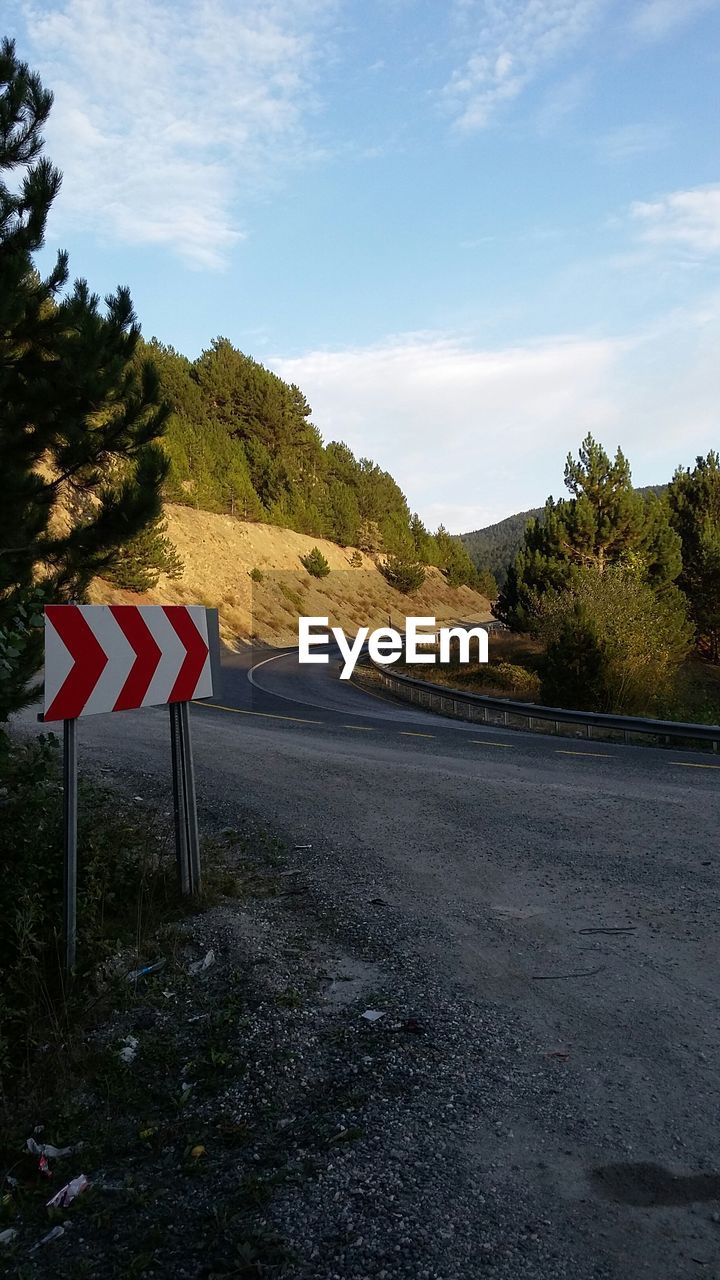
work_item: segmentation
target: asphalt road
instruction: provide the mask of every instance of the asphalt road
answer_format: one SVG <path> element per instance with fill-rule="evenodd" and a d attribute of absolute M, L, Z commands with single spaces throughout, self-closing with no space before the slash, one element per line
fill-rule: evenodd
<path fill-rule="evenodd" d="M 720 1153 L 718 1149 L 718 1070 L 720 1039 L 719 865 L 720 761 L 706 754 L 584 742 L 459 723 L 383 700 L 337 679 L 338 665 L 299 668 L 294 654 L 227 655 L 222 699 L 193 708 L 193 733 L 201 811 L 210 818 L 218 804 L 261 815 L 295 845 L 312 844 L 311 860 L 339 894 L 366 904 L 375 894 L 393 905 L 406 922 L 408 943 L 453 984 L 515 1019 L 528 1042 L 557 1057 L 564 1108 L 552 1125 L 531 1114 L 514 1118 L 512 1130 L 486 1136 L 479 1148 L 486 1157 L 553 1194 L 570 1237 L 590 1239 L 618 1277 L 720 1277 Z M 165 711 L 90 718 L 81 725 L 81 756 L 157 773 L 169 768 Z"/>

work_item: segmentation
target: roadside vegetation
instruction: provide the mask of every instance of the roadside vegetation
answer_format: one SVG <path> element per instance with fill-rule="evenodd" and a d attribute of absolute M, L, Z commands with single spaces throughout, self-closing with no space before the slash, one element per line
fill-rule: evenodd
<path fill-rule="evenodd" d="M 720 720 L 720 684 L 716 678 L 720 653 L 720 459 L 712 451 L 691 469 L 679 468 L 666 490 L 634 490 L 629 465 L 619 447 L 613 460 L 589 434 L 575 457 L 568 455 L 564 475 L 569 498 L 547 501 L 544 510 L 528 519 L 521 545 L 505 574 L 494 612 L 514 637 L 492 636 L 488 667 L 426 667 L 426 678 L 480 691 L 572 708 L 716 723 Z M 533 645 L 509 671 L 504 651 L 510 642 L 521 653 L 523 643 Z"/>

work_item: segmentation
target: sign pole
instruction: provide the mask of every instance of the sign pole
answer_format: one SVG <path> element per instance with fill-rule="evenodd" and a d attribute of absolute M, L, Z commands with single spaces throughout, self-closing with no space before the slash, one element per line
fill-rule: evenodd
<path fill-rule="evenodd" d="M 76 958 L 77 873 L 77 719 L 64 719 L 63 724 L 63 811 L 64 833 L 64 956 L 66 977 L 71 977 Z"/>
<path fill-rule="evenodd" d="M 201 869 L 195 781 L 190 725 L 189 702 L 183 701 L 178 706 L 184 771 L 186 835 L 190 888 L 190 892 L 199 893 L 201 885 Z"/>
<path fill-rule="evenodd" d="M 180 717 L 180 703 L 169 703 L 169 710 L 172 764 L 176 854 L 180 892 L 186 896 L 190 891 L 190 867 L 188 853 L 185 772 L 183 759 L 182 732 Z"/>

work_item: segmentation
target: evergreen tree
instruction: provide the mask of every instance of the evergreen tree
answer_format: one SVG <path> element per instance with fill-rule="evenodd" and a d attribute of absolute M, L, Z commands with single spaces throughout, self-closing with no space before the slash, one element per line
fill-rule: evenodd
<path fill-rule="evenodd" d="M 0 633 L 15 634 L 39 576 L 47 599 L 81 598 L 92 577 L 108 567 L 120 546 L 160 514 L 160 488 L 168 465 L 158 440 L 167 414 L 159 399 L 157 376 L 149 361 L 138 368 L 133 361 L 140 335 L 128 291 L 122 288 L 106 299 L 106 312 L 81 279 L 67 295 L 68 256 L 61 252 L 45 280 L 34 270 L 33 256 L 43 245 L 48 214 L 61 183 L 60 174 L 42 154 L 42 130 L 51 109 L 52 96 L 16 54 L 13 42 L 5 40 L 0 47 L 0 472 L 4 489 L 0 513 Z M 31 627 L 20 647 L 12 645 L 13 679 L 4 681 L 0 719 L 29 699 L 25 687 L 40 665 L 42 635 Z"/>
<path fill-rule="evenodd" d="M 411 517 L 409 530 L 416 558 L 423 563 L 436 565 L 438 561 L 438 550 L 436 539 L 428 531 L 417 513 Z"/>
<path fill-rule="evenodd" d="M 678 468 L 668 490 L 672 526 L 682 540 L 682 571 L 677 582 L 688 598 L 691 613 L 702 649 L 713 662 L 720 661 L 720 457 L 712 450 L 706 457 L 698 457 L 693 470 Z"/>
<path fill-rule="evenodd" d="M 308 573 L 312 576 L 320 579 L 326 577 L 330 572 L 330 567 L 328 562 L 318 547 L 314 547 L 310 552 L 305 555 L 300 557 L 301 562 Z"/>
<path fill-rule="evenodd" d="M 604 649 L 596 620 L 580 598 L 567 594 L 548 627 L 547 645 L 542 676 L 542 698 L 550 706 L 565 706 L 578 710 L 596 710 L 603 705 L 603 671 Z"/>
<path fill-rule="evenodd" d="M 360 526 L 360 514 L 356 494 L 352 487 L 343 481 L 334 480 L 329 484 L 329 497 L 331 532 L 332 538 L 342 546 L 356 545 L 359 536 Z"/>
<path fill-rule="evenodd" d="M 666 501 L 651 493 L 645 496 L 632 487 L 630 468 L 620 448 L 612 462 L 603 448 L 588 434 L 581 446 L 577 460 L 568 454 L 565 470 L 565 483 L 572 496 L 558 501 L 548 498 L 542 517 L 528 521 L 523 542 L 509 571 L 497 605 L 497 616 L 517 630 L 529 630 L 544 594 L 571 585 L 580 570 L 591 569 L 601 574 L 611 565 L 631 566 L 638 576 L 660 589 L 676 579 L 681 569 L 680 540 L 671 527 Z"/>
<path fill-rule="evenodd" d="M 161 515 L 133 537 L 127 540 L 119 550 L 110 569 L 105 571 L 105 577 L 119 588 L 136 592 L 145 592 L 156 586 L 161 575 L 174 579 L 182 577 L 184 564 L 167 535 L 167 519 Z"/>
<path fill-rule="evenodd" d="M 460 539 L 449 534 L 442 524 L 435 533 L 435 541 L 437 548 L 437 558 L 435 562 L 444 574 L 451 587 L 458 587 L 464 584 L 475 585 L 477 578 L 477 573 L 468 553 Z"/>
<path fill-rule="evenodd" d="M 400 555 L 390 554 L 379 567 L 385 578 L 392 587 L 405 594 L 410 594 L 419 589 L 424 583 L 426 574 L 425 567 L 417 561 Z"/>
<path fill-rule="evenodd" d="M 477 570 L 477 576 L 475 585 L 475 589 L 484 596 L 491 602 L 495 601 L 498 595 L 498 584 L 490 569 Z"/>

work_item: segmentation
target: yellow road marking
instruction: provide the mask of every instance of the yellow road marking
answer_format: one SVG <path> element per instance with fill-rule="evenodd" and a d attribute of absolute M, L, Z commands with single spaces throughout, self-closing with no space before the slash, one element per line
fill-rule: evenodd
<path fill-rule="evenodd" d="M 585 751 L 577 751 L 566 749 L 555 749 L 555 753 L 583 757 L 585 756 L 595 758 L 612 758 L 611 753 L 597 753 Z"/>
<path fill-rule="evenodd" d="M 417 732 L 409 731 L 400 731 L 400 736 L 413 736 L 425 738 L 434 738 L 435 735 Z"/>
<path fill-rule="evenodd" d="M 263 713 L 258 711 L 248 710 L 225 706 L 221 704 L 207 703 L 200 700 L 193 700 L 195 704 L 236 714 L 281 720 L 314 725 L 321 725 L 325 722 L 271 713 Z"/>
<path fill-rule="evenodd" d="M 720 768 L 720 764 L 709 764 L 693 762 L 687 762 L 673 761 L 672 764 L 680 767 L 704 769 L 719 770 Z"/>
<path fill-rule="evenodd" d="M 372 732 L 376 730 L 373 727 L 348 724 L 345 724 L 341 727 L 359 731 Z"/>
<path fill-rule="evenodd" d="M 514 744 L 504 743 L 485 740 L 471 740 L 472 744 L 479 745 L 488 746 L 508 749 L 512 749 Z"/>

